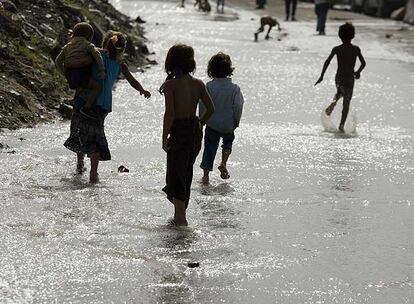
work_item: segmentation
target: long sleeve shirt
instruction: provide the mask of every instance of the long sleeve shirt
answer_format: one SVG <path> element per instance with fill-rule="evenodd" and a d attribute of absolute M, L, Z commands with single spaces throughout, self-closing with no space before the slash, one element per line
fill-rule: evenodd
<path fill-rule="evenodd" d="M 211 97 L 215 108 L 215 110 L 213 114 L 207 122 L 207 126 L 221 133 L 232 133 L 239 125 L 243 109 L 244 99 L 242 93 L 238 85 L 232 83 L 232 78 L 215 78 L 206 84 L 207 90 Z M 199 110 L 200 116 L 204 113 L 205 109 L 204 105 L 200 102 Z"/>
<path fill-rule="evenodd" d="M 62 72 L 64 72 L 64 65 L 65 61 L 70 59 L 84 57 L 90 55 L 92 56 L 98 67 L 100 73 L 106 72 L 105 71 L 104 63 L 101 55 L 99 51 L 93 44 L 83 37 L 74 37 L 69 43 L 64 46 L 61 52 L 56 59 L 56 65 L 58 69 Z"/>

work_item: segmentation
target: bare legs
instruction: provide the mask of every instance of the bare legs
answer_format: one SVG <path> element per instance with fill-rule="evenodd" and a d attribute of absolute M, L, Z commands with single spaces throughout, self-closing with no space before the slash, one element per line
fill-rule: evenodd
<path fill-rule="evenodd" d="M 90 183 L 97 183 L 99 180 L 97 169 L 99 164 L 100 156 L 99 152 L 95 152 L 91 155 L 90 160 L 91 160 L 90 179 Z"/>
<path fill-rule="evenodd" d="M 230 177 L 229 173 L 227 169 L 227 162 L 229 157 L 231 153 L 231 149 L 223 149 L 222 152 L 222 160 L 220 165 L 218 168 L 220 172 L 220 175 L 222 179 L 229 179 Z"/>
<path fill-rule="evenodd" d="M 186 207 L 184 202 L 175 198 L 173 198 L 174 210 L 174 225 L 179 226 L 188 226 L 188 223 L 186 219 Z"/>
<path fill-rule="evenodd" d="M 326 115 L 330 116 L 339 99 L 343 97 L 343 107 L 340 124 L 338 128 L 340 132 L 344 132 L 344 128 L 345 122 L 347 118 L 349 110 L 351 98 L 352 98 L 352 91 L 345 90 L 344 95 L 338 88 L 338 90 L 334 97 L 334 100 L 325 110 Z"/>
<path fill-rule="evenodd" d="M 90 179 L 90 183 L 97 183 L 99 180 L 99 176 L 97 172 L 98 167 L 100 158 L 100 156 L 99 152 L 96 152 L 92 154 L 90 158 L 91 162 Z M 84 166 L 84 160 L 85 154 L 81 152 L 77 153 L 77 174 L 81 174 L 86 171 L 85 167 Z"/>
<path fill-rule="evenodd" d="M 77 152 L 77 168 L 76 172 L 77 174 L 81 174 L 85 171 L 84 162 L 84 155 L 85 157 L 84 153 L 79 152 L 78 154 Z"/>
<path fill-rule="evenodd" d="M 227 162 L 231 153 L 231 149 L 223 149 L 222 152 L 222 158 L 220 166 L 218 168 L 220 172 L 220 175 L 222 179 L 229 179 L 230 177 L 229 173 L 227 169 Z M 210 171 L 209 170 L 203 169 L 203 176 L 201 180 L 202 183 L 205 184 L 209 184 L 209 175 Z"/>

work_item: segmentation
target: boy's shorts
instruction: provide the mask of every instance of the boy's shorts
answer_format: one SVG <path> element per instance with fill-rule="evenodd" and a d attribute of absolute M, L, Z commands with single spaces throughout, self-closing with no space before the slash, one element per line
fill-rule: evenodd
<path fill-rule="evenodd" d="M 65 73 L 70 89 L 85 88 L 89 86 L 89 82 L 92 75 L 91 65 L 85 67 L 73 69 L 67 69 Z"/>

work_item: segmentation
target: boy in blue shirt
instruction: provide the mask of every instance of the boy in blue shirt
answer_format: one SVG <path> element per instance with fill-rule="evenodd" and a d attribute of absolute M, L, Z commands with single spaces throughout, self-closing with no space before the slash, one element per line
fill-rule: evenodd
<path fill-rule="evenodd" d="M 241 118 L 244 100 L 239 86 L 233 83 L 230 77 L 234 69 L 229 55 L 220 52 L 211 58 L 208 65 L 208 76 L 213 78 L 207 85 L 207 90 L 211 97 L 215 108 L 215 111 L 206 124 L 204 143 L 204 149 L 202 161 L 200 166 L 204 171 L 202 182 L 206 184 L 209 183 L 209 174 L 212 170 L 215 157 L 221 138 L 222 140 L 222 160 L 219 168 L 221 179 L 229 179 L 230 175 L 227 169 L 227 162 L 232 150 L 232 145 L 235 137 L 234 130 L 238 127 Z M 200 104 L 200 115 L 205 111 L 204 107 Z"/>

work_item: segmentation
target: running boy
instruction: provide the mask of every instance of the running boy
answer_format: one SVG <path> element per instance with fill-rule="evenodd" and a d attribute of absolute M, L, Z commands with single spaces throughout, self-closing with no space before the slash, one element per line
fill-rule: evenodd
<path fill-rule="evenodd" d="M 90 118 L 96 118 L 94 114 L 91 112 L 91 108 L 95 105 L 96 99 L 101 90 L 101 85 L 93 79 L 91 65 L 80 68 L 72 69 L 65 68 L 65 62 L 72 59 L 83 58 L 91 55 L 99 68 L 99 79 L 105 79 L 105 66 L 101 55 L 98 49 L 91 43 L 94 33 L 92 26 L 85 22 L 83 22 L 75 25 L 73 29 L 73 37 L 69 43 L 65 45 L 56 59 L 56 64 L 59 70 L 64 73 L 68 81 L 70 89 L 77 89 L 77 96 L 79 93 L 80 89 L 87 89 L 91 92 L 88 97 L 85 105 L 83 109 L 81 109 L 81 113 Z"/>
<path fill-rule="evenodd" d="M 208 64 L 208 76 L 213 78 L 207 85 L 207 90 L 211 97 L 216 110 L 207 122 L 205 131 L 204 148 L 202 162 L 200 166 L 204 171 L 202 182 L 206 184 L 209 183 L 209 174 L 212 170 L 214 161 L 219 144 L 221 138 L 223 142 L 222 147 L 222 160 L 219 168 L 221 179 L 226 179 L 231 178 L 227 169 L 227 162 L 232 150 L 232 145 L 235 137 L 234 130 L 238 127 L 241 118 L 244 100 L 239 86 L 233 83 L 230 77 L 234 71 L 230 56 L 220 52 L 212 57 Z M 204 106 L 200 103 L 200 114 L 205 112 Z"/>
<path fill-rule="evenodd" d="M 269 35 L 272 28 L 277 25 L 278 26 L 278 30 L 281 31 L 281 29 L 280 25 L 276 19 L 272 17 L 268 16 L 263 16 L 260 20 L 260 27 L 254 35 L 254 41 L 257 42 L 258 40 L 258 34 L 264 31 L 264 26 L 267 25 L 269 26 L 265 39 L 267 40 L 271 37 Z"/>
<path fill-rule="evenodd" d="M 343 98 L 343 107 L 341 119 L 339 127 L 339 131 L 344 132 L 344 126 L 348 114 L 350 103 L 352 97 L 354 84 L 354 79 L 360 79 L 360 74 L 365 67 L 366 63 L 359 47 L 351 44 L 351 40 L 355 37 L 355 27 L 350 23 L 342 24 L 339 29 L 338 35 L 342 41 L 342 44 L 333 48 L 330 55 L 324 63 L 321 75 L 315 84 L 315 86 L 323 81 L 324 75 L 333 57 L 336 55 L 338 64 L 335 80 L 337 91 L 334 97 L 334 101 L 327 107 L 325 111 L 327 115 L 331 114 L 336 104 L 341 97 Z M 354 71 L 357 56 L 360 61 L 360 66 L 358 70 Z"/>

